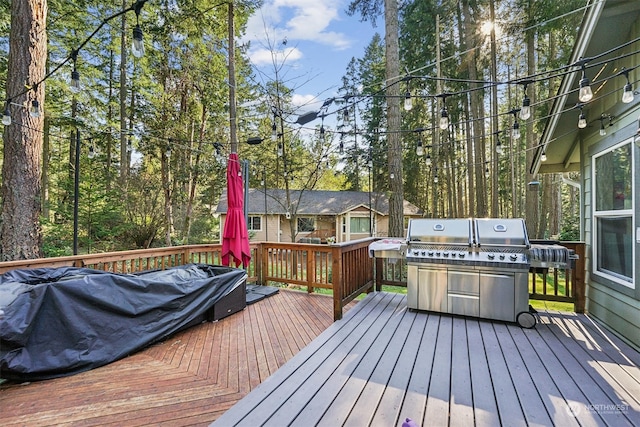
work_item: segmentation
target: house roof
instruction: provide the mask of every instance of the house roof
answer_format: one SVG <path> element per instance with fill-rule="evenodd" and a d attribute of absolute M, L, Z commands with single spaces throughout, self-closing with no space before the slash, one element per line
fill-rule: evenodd
<path fill-rule="evenodd" d="M 624 82 L 623 77 L 613 78 L 621 72 L 615 65 L 613 59 L 620 55 L 620 51 L 613 49 L 631 40 L 630 32 L 635 21 L 640 18 L 640 3 L 636 0 L 593 0 L 585 13 L 569 63 L 575 71 L 565 74 L 560 85 L 557 96 L 553 103 L 549 119 L 543 132 L 539 146 L 536 150 L 530 170 L 532 174 L 552 172 L 566 172 L 579 170 L 580 164 L 580 141 L 584 133 L 592 133 L 591 129 L 577 129 L 577 122 L 579 111 L 578 88 L 581 75 L 579 64 L 580 60 L 598 57 L 591 62 L 596 66 L 589 68 L 590 62 L 586 63 L 586 72 L 591 81 L 595 99 L 610 96 L 620 97 L 620 92 L 614 89 L 615 84 L 621 88 Z M 592 101 L 584 105 L 583 110 L 591 127 L 600 125 L 599 118 L 603 112 L 599 109 L 595 111 L 598 104 Z M 548 160 L 541 163 L 541 156 L 544 151 Z M 619 112 L 610 110 L 609 114 L 617 116 Z M 610 79 L 609 85 L 604 84 Z"/>
<path fill-rule="evenodd" d="M 368 210 L 371 202 L 371 209 L 381 215 L 389 215 L 389 201 L 385 194 L 353 191 L 303 190 L 290 190 L 290 206 L 287 205 L 286 191 L 282 189 L 266 189 L 266 194 L 263 189 L 249 189 L 248 194 L 247 210 L 249 214 L 264 214 L 265 210 L 269 214 L 284 214 L 288 212 L 294 212 L 298 215 L 321 215 L 332 216 L 341 215 L 359 208 L 364 208 Z M 411 216 L 422 216 L 422 211 L 410 202 L 404 201 L 404 215 Z M 227 213 L 227 193 L 224 189 L 215 213 Z"/>

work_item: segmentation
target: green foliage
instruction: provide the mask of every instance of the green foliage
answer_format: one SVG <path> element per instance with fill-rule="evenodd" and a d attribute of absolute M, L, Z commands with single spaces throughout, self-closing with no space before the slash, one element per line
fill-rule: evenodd
<path fill-rule="evenodd" d="M 558 237 L 558 240 L 563 241 L 580 241 L 580 226 L 578 217 L 572 216 L 564 219 L 561 230 Z"/>

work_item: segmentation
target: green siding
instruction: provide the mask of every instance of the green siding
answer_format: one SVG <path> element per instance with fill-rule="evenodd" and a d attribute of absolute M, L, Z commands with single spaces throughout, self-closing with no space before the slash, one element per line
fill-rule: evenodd
<path fill-rule="evenodd" d="M 588 310 L 590 315 L 596 318 L 620 335 L 636 347 L 640 349 L 640 302 L 617 292 L 606 286 L 594 282 L 590 282 L 589 289 Z"/>

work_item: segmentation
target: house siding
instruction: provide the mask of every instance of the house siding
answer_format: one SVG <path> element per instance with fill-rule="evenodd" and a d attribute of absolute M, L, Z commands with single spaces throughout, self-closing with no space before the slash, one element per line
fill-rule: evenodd
<path fill-rule="evenodd" d="M 631 344 L 640 349 L 640 287 L 638 283 L 640 276 L 638 257 L 640 253 L 640 243 L 635 239 L 634 276 L 634 288 L 628 288 L 610 282 L 594 271 L 593 254 L 594 231 L 592 198 L 593 194 L 592 160 L 594 155 L 606 150 L 615 145 L 634 137 L 638 129 L 636 109 L 617 118 L 617 122 L 612 126 L 605 137 L 600 137 L 598 133 L 593 133 L 581 144 L 583 187 L 584 237 L 586 244 L 586 271 L 587 295 L 586 308 L 590 315 L 605 325 Z M 633 227 L 635 232 L 640 225 L 638 221 L 640 206 L 640 149 L 637 142 L 632 144 L 635 158 L 634 209 Z"/>

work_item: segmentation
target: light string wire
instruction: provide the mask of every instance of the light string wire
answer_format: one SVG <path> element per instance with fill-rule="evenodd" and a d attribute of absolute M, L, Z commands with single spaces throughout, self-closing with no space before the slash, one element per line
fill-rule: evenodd
<path fill-rule="evenodd" d="M 11 96 L 7 95 L 4 102 L 7 104 L 11 103 L 13 100 L 30 92 L 32 89 L 37 87 L 56 73 L 66 64 L 71 60 L 75 61 L 79 52 L 98 32 L 105 25 L 110 21 L 118 17 L 131 11 L 136 11 L 137 14 L 148 0 L 136 0 L 131 6 L 113 14 L 102 20 L 98 26 L 94 30 L 77 48 L 73 49 L 69 55 L 61 62 L 58 64 L 41 79 L 37 82 L 31 84 L 23 91 Z"/>

